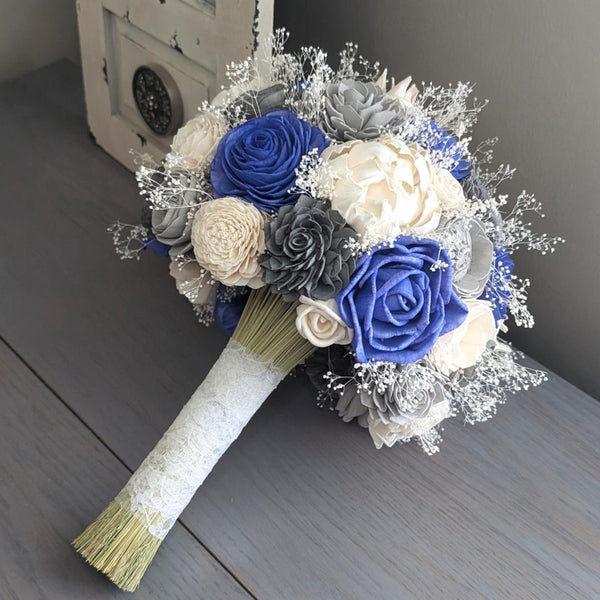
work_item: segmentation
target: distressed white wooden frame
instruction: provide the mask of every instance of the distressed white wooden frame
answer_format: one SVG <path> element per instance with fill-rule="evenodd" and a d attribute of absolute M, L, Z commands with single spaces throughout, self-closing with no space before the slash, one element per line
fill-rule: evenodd
<path fill-rule="evenodd" d="M 157 160 L 163 157 L 170 144 L 171 138 L 158 136 L 147 126 L 138 112 L 133 97 L 131 79 L 136 68 L 145 64 L 158 64 L 167 69 L 179 88 L 183 104 L 183 122 L 192 117 L 203 100 L 212 98 L 226 82 L 225 68 L 233 60 L 240 60 L 261 46 L 273 28 L 273 0 L 168 0 L 78 0 L 77 5 L 85 94 L 89 129 L 99 145 L 129 169 L 134 169 L 134 160 L 130 150 L 151 154 Z"/>

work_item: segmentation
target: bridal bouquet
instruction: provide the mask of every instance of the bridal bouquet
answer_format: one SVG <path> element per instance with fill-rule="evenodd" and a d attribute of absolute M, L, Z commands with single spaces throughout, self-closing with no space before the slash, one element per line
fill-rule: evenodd
<path fill-rule="evenodd" d="M 542 210 L 533 195 L 523 192 L 506 211 L 507 197 L 498 193 L 498 185 L 513 174 L 508 165 L 490 169 L 491 140 L 471 149 L 469 134 L 484 103 L 469 100 L 473 87 L 466 83 L 446 88 L 429 85 L 419 91 L 409 77 L 398 83 L 358 55 L 355 46 L 348 43 L 334 69 L 321 49 L 305 47 L 298 55 L 284 52 L 285 32 L 274 34 L 269 54 L 229 66 L 230 84 L 178 131 L 162 164 L 141 163 L 136 177 L 147 203 L 139 225 L 116 224 L 111 228 L 118 253 L 124 258 L 138 258 L 146 248 L 170 258 L 169 269 L 179 292 L 187 297 L 202 323 L 216 322 L 232 338 L 215 365 L 158 444 L 110 505 L 73 543 L 80 553 L 124 590 L 134 590 L 166 534 L 223 453 L 286 374 L 301 363 L 316 386 L 318 401 L 331 407 L 347 422 L 355 420 L 368 430 L 377 448 L 415 439 L 429 454 L 439 450 L 441 421 L 458 414 L 471 423 L 488 419 L 508 394 L 540 383 L 545 375 L 517 364 L 515 351 L 499 338 L 510 312 L 516 325 L 529 327 L 534 323 L 525 305 L 528 282 L 513 275 L 513 253 L 519 246 L 550 253 L 561 239 L 533 233 L 525 214 Z"/>

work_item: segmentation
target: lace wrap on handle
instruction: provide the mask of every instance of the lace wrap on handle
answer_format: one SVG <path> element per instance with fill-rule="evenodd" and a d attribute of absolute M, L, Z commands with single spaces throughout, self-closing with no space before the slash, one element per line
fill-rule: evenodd
<path fill-rule="evenodd" d="M 239 435 L 244 427 L 269 395 L 286 375 L 284 371 L 255 356 L 235 340 L 230 340 L 211 370 L 158 443 L 130 479 L 116 499 L 120 506 L 139 517 L 150 534 L 162 541 L 221 456 Z"/>

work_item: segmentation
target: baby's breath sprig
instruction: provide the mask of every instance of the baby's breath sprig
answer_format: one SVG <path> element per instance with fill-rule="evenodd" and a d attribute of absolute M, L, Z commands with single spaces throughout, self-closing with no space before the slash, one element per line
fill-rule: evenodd
<path fill-rule="evenodd" d="M 301 48 L 297 65 L 298 70 L 289 87 L 289 103 L 300 118 L 316 126 L 321 123 L 327 88 L 334 79 L 335 72 L 327 62 L 327 53 L 319 48 L 310 46 Z"/>
<path fill-rule="evenodd" d="M 531 213 L 536 214 L 542 218 L 546 217 L 542 210 L 542 205 L 533 194 L 524 190 L 519 194 L 511 211 L 503 219 L 504 246 L 513 250 L 523 246 L 528 250 L 534 250 L 539 252 L 543 255 L 554 252 L 559 244 L 564 243 L 564 239 L 560 237 L 553 237 L 546 234 L 533 232 L 532 222 L 526 220 Z"/>
<path fill-rule="evenodd" d="M 330 198 L 333 192 L 333 182 L 332 177 L 327 176 L 328 170 L 328 166 L 319 155 L 318 148 L 314 148 L 306 154 L 302 156 L 299 166 L 295 169 L 296 177 L 294 186 L 290 189 L 290 193 L 295 193 L 306 194 L 314 198 Z"/>
<path fill-rule="evenodd" d="M 527 307 L 528 293 L 528 289 L 531 284 L 529 278 L 522 279 L 513 274 L 508 282 L 505 283 L 509 291 L 507 302 L 508 309 L 513 317 L 517 327 L 532 328 L 535 323 L 534 318 Z"/>
<path fill-rule="evenodd" d="M 459 82 L 455 85 L 443 86 L 423 83 L 423 88 L 417 99 L 416 103 L 430 120 L 436 122 L 438 126 L 455 135 L 460 139 L 467 135 L 476 123 L 480 112 L 488 104 L 488 100 L 479 100 L 476 96 L 470 100 L 474 87 L 470 82 Z"/>
<path fill-rule="evenodd" d="M 133 259 L 139 260 L 141 253 L 145 248 L 149 238 L 148 230 L 142 225 L 134 225 L 123 223 L 119 220 L 107 227 L 107 231 L 112 234 L 112 239 L 116 254 L 122 259 L 120 260 Z"/>
<path fill-rule="evenodd" d="M 492 417 L 496 412 L 498 405 L 505 403 L 508 395 L 537 386 L 547 380 L 547 375 L 542 371 L 526 367 L 516 362 L 515 357 L 523 356 L 507 344 L 499 341 L 494 347 L 486 350 L 477 364 L 466 372 L 461 371 L 454 374 L 448 381 L 448 386 L 454 402 L 463 414 L 466 423 L 472 424 L 485 421 Z"/>
<path fill-rule="evenodd" d="M 182 159 L 176 155 L 170 154 L 165 163 L 166 168 L 141 165 L 136 172 L 136 178 L 141 196 L 146 198 L 152 209 L 161 210 L 172 208 L 190 208 L 197 207 L 202 203 L 213 198 L 209 191 L 210 185 L 204 174 L 191 171 L 185 167 Z"/>
<path fill-rule="evenodd" d="M 367 81 L 374 81 L 378 79 L 381 74 L 380 64 L 378 61 L 372 62 L 366 59 L 358 53 L 358 45 L 349 41 L 345 47 L 339 54 L 340 60 L 338 68 L 334 75 L 334 81 L 340 81 L 346 79 L 353 79 Z"/>
<path fill-rule="evenodd" d="M 201 304 L 203 305 L 194 304 L 192 308 L 195 315 L 196 315 L 198 322 L 202 325 L 207 327 L 214 323 L 214 306 L 211 304 Z"/>
<path fill-rule="evenodd" d="M 384 361 L 372 361 L 365 363 L 356 363 L 354 367 L 356 384 L 358 389 L 368 394 L 378 393 L 383 394 L 390 388 L 394 389 L 396 402 L 403 408 L 408 407 L 424 394 L 429 394 L 434 387 L 443 381 L 444 376 L 436 369 L 432 365 L 428 359 L 425 358 L 416 362 L 400 366 L 396 363 Z"/>
<path fill-rule="evenodd" d="M 216 280 L 211 275 L 209 271 L 197 264 L 194 258 L 188 255 L 176 255 L 171 257 L 176 269 L 182 273 L 188 264 L 196 263 L 196 272 L 194 277 L 178 283 L 178 291 L 184 296 L 194 305 L 199 296 L 202 289 L 206 286 L 211 286 L 216 284 Z"/>

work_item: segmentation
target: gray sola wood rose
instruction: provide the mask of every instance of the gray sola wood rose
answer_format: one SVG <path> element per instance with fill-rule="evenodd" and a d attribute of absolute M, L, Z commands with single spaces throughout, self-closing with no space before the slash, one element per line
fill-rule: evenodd
<path fill-rule="evenodd" d="M 342 216 L 336 211 L 331 209 L 328 202 L 302 195 L 296 204 L 282 207 L 275 218 L 266 225 L 266 251 L 259 259 L 259 264 L 264 268 L 264 281 L 287 301 L 294 301 L 303 295 L 318 300 L 327 300 L 333 297 L 346 286 L 355 266 L 355 258 L 347 245 L 348 239 L 354 234 L 354 230 L 346 224 Z"/>

